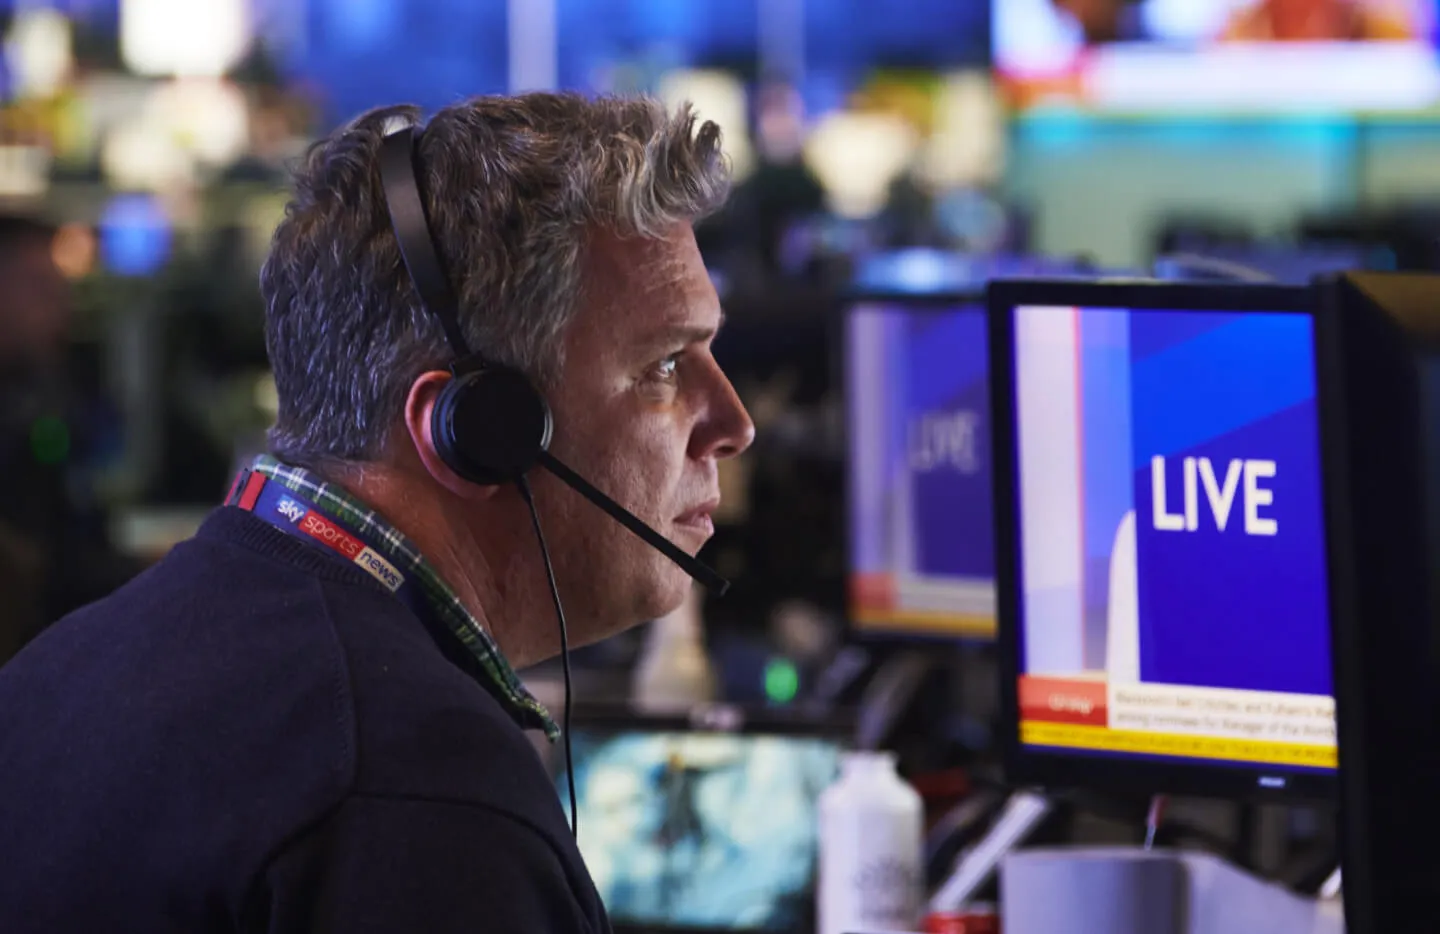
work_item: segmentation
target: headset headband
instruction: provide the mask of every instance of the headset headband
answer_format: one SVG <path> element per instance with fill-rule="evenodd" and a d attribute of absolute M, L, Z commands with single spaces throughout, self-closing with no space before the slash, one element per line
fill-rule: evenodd
<path fill-rule="evenodd" d="M 380 169 L 386 204 L 404 263 L 423 306 L 440 321 L 448 341 L 459 359 L 468 358 L 471 353 L 460 326 L 457 298 L 432 237 L 421 191 L 418 152 L 422 132 L 414 125 L 387 136 L 383 141 L 380 154 Z"/>

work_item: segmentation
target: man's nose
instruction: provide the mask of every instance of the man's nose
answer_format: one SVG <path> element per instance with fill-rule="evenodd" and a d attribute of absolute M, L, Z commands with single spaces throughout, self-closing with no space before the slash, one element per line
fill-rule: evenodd
<path fill-rule="evenodd" d="M 698 456 L 720 459 L 733 457 L 743 452 L 754 442 L 755 426 L 737 392 L 718 364 L 712 361 L 713 381 L 705 418 L 697 430 L 694 440 L 699 449 L 691 452 Z"/>

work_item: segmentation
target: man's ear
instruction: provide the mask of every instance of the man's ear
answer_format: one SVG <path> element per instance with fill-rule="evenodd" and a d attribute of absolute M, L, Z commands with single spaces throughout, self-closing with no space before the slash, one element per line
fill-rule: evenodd
<path fill-rule="evenodd" d="M 453 377 L 448 371 L 438 370 L 423 373 L 412 384 L 405 403 L 404 419 L 407 430 L 420 460 L 426 470 L 437 483 L 458 497 L 472 501 L 491 498 L 500 490 L 499 486 L 485 486 L 468 481 L 459 475 L 444 462 L 435 446 L 432 430 L 432 414 L 441 391 Z"/>

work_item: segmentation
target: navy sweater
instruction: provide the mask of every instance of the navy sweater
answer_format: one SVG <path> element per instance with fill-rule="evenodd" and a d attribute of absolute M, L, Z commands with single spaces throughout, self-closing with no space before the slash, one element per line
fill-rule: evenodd
<path fill-rule="evenodd" d="M 231 507 L 212 513 L 198 535 L 117 593 L 54 624 L 0 671 L 0 932 L 387 932 L 602 933 L 609 929 L 602 905 L 569 833 L 557 794 L 527 737 L 464 665 L 463 657 L 360 569 Z"/>

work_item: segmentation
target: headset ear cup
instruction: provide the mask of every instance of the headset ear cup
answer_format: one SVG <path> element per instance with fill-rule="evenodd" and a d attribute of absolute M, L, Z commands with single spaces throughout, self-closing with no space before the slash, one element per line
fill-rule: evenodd
<path fill-rule="evenodd" d="M 487 484 L 496 482 L 461 457 L 456 442 L 453 418 L 457 394 L 463 392 L 463 386 L 469 375 L 461 375 L 453 378 L 442 388 L 431 411 L 431 434 L 436 451 L 445 465 L 465 480 L 477 483 Z"/>
<path fill-rule="evenodd" d="M 447 466 L 464 479 L 484 486 L 516 482 L 534 466 L 541 452 L 548 449 L 552 433 L 552 420 L 549 408 L 542 394 L 524 374 L 513 368 L 487 365 L 471 370 L 461 370 L 441 391 L 432 410 L 432 435 L 438 455 Z"/>

